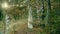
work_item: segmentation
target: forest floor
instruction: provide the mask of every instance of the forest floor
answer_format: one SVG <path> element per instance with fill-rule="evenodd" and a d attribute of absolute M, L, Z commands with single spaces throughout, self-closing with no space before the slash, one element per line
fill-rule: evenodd
<path fill-rule="evenodd" d="M 21 19 L 23 20 L 19 20 L 15 22 L 15 29 L 14 27 L 15 31 L 14 29 L 14 34 L 39 34 L 44 31 L 43 30 L 42 28 L 35 28 L 29 29 L 28 26 L 28 20 L 26 19 Z M 11 34 L 12 34 L 12 33 L 11 32 Z"/>
<path fill-rule="evenodd" d="M 35 28 L 29 29 L 28 26 L 28 20 L 26 19 L 21 19 L 23 20 L 18 20 L 13 22 L 13 24 L 11 21 L 11 23 L 8 28 L 9 28 L 9 32 L 10 30 L 9 34 L 41 34 L 42 31 L 43 33 L 43 29 L 41 28 Z"/>

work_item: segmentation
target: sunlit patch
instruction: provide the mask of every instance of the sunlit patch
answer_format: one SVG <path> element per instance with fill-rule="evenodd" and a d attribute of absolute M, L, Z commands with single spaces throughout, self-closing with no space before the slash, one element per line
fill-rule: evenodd
<path fill-rule="evenodd" d="M 23 7 L 23 5 L 20 5 L 20 7 Z"/>
<path fill-rule="evenodd" d="M 7 2 L 3 2 L 5 3 L 2 3 L 1 7 L 4 9 L 5 9 L 9 8 L 9 6 Z"/>

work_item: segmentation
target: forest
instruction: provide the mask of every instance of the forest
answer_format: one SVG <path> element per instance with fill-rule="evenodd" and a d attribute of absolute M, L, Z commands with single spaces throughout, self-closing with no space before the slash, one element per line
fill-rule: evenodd
<path fill-rule="evenodd" d="M 60 34 L 60 0 L 0 0 L 0 34 Z"/>

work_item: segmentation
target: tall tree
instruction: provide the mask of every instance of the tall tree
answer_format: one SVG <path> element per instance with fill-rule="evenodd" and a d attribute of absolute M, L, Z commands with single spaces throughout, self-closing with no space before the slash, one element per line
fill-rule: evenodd
<path fill-rule="evenodd" d="M 1 8 L 0 11 L 0 20 L 2 20 L 3 16 Z"/>

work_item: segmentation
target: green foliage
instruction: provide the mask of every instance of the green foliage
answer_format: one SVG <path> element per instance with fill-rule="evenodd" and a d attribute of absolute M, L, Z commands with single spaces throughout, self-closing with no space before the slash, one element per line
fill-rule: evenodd
<path fill-rule="evenodd" d="M 1 8 L 0 11 L 0 22 L 3 18 L 3 14 Z"/>

